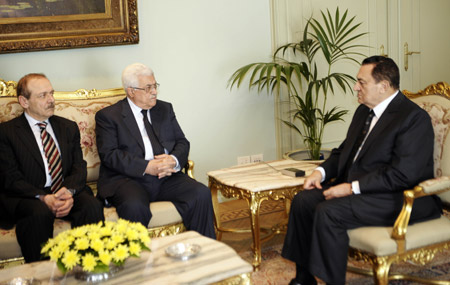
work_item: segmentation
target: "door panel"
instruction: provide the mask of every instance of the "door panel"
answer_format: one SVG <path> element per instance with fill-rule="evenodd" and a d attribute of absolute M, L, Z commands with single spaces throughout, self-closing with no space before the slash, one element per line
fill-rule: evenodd
<path fill-rule="evenodd" d="M 405 89 L 413 91 L 417 91 L 426 87 L 427 85 L 441 81 L 450 82 L 450 58 L 448 54 L 450 51 L 450 21 L 448 21 L 448 16 L 450 12 L 450 1 L 446 0 L 400 0 L 398 10 L 398 19 L 400 19 L 399 34 L 399 39 L 396 43 L 399 56 L 397 60 L 399 64 L 401 75 L 401 89 Z M 407 43 L 409 52 L 421 52 L 405 55 Z M 408 64 L 408 70 L 405 69 Z"/>

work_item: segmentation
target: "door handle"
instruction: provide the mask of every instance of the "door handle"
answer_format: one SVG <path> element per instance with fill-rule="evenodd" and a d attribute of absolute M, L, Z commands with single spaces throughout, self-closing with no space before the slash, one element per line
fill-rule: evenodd
<path fill-rule="evenodd" d="M 380 48 L 380 56 L 387 57 L 388 57 L 388 54 L 385 54 L 384 51 L 384 45 L 381 45 Z"/>
<path fill-rule="evenodd" d="M 420 52 L 418 51 L 409 51 L 408 47 L 408 43 L 406 42 L 405 41 L 404 48 L 404 67 L 406 72 L 408 69 L 408 56 L 411 55 L 416 54 L 420 54 Z"/>

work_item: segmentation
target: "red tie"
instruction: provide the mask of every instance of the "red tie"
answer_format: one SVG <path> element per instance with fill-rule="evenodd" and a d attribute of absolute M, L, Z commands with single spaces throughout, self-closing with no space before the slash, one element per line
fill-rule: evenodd
<path fill-rule="evenodd" d="M 36 124 L 41 128 L 41 137 L 44 150 L 46 157 L 48 161 L 49 172 L 52 180 L 51 191 L 53 193 L 60 189 L 63 181 L 62 168 L 61 157 L 58 150 L 52 137 L 46 130 L 47 122 L 41 122 Z"/>

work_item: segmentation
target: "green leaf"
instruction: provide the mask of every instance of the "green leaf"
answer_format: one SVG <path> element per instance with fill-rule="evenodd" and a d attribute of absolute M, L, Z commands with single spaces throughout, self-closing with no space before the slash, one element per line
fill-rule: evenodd
<path fill-rule="evenodd" d="M 318 18 L 311 17 L 306 21 L 300 41 L 286 44 L 279 46 L 272 55 L 272 62 L 259 62 L 246 65 L 235 71 L 228 81 L 230 91 L 234 86 L 239 89 L 249 75 L 248 88 L 257 88 L 259 93 L 264 92 L 277 95 L 281 92 L 286 92 L 290 99 L 292 109 L 288 113 L 290 120 L 283 120 L 284 124 L 290 127 L 302 137 L 305 144 L 310 148 L 312 156 L 320 155 L 320 149 L 325 127 L 328 123 L 335 121 L 341 121 L 348 111 L 335 106 L 328 108 L 327 101 L 328 94 L 335 94 L 338 89 L 344 92 L 352 91 L 355 78 L 351 75 L 335 69 L 335 65 L 340 62 L 353 62 L 359 64 L 361 58 L 366 56 L 360 50 L 368 46 L 357 43 L 368 34 L 357 30 L 361 27 L 361 23 L 356 23 L 356 16 L 350 17 L 347 9 L 342 13 L 337 7 L 334 13 L 329 10 L 321 11 Z"/>

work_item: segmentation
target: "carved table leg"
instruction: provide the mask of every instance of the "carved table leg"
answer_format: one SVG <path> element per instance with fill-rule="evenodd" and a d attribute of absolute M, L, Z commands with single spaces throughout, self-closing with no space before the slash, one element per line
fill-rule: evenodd
<path fill-rule="evenodd" d="M 216 239 L 220 241 L 222 237 L 221 225 L 220 218 L 219 208 L 218 193 L 217 185 L 216 184 L 211 182 L 211 178 L 209 181 L 209 187 L 211 191 L 213 207 L 214 215 L 214 221 L 216 228 Z"/>
<path fill-rule="evenodd" d="M 261 263 L 261 247 L 260 230 L 259 217 L 260 205 L 262 201 L 259 194 L 252 191 L 251 196 L 249 203 L 251 218 L 251 227 L 253 239 L 253 260 L 252 264 L 254 268 L 254 271 L 258 271 L 259 267 Z M 266 198 L 262 200 L 268 200 Z"/>

